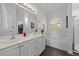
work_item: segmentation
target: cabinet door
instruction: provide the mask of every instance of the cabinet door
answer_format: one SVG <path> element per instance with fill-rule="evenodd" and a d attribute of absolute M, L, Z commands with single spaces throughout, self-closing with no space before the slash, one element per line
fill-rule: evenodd
<path fill-rule="evenodd" d="M 41 42 L 42 44 L 42 52 L 45 48 L 45 37 L 42 36 Z"/>
<path fill-rule="evenodd" d="M 21 56 L 29 56 L 29 48 L 28 44 L 21 47 Z"/>
<path fill-rule="evenodd" d="M 37 39 L 37 55 L 40 55 L 41 53 L 42 47 L 42 45 L 41 42 L 42 44 L 41 39 L 43 38 L 39 37 Z"/>
<path fill-rule="evenodd" d="M 36 48 L 36 40 L 34 39 L 29 43 L 31 43 L 29 48 L 31 49 L 31 56 L 36 56 L 37 55 Z"/>
<path fill-rule="evenodd" d="M 25 42 L 21 44 L 21 56 L 32 56 L 36 55 L 35 44 L 35 40 L 32 40 Z"/>
<path fill-rule="evenodd" d="M 11 47 L 4 49 L 0 51 L 0 56 L 19 56 L 19 50 L 18 46 L 15 46 Z"/>
<path fill-rule="evenodd" d="M 40 38 L 39 36 L 36 40 L 37 46 L 36 49 L 37 47 L 37 55 L 40 55 L 43 51 L 45 48 L 45 41 L 41 35 Z"/>

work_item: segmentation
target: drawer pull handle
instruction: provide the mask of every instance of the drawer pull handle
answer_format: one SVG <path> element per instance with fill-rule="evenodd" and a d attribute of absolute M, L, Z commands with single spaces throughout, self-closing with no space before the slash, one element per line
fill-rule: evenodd
<path fill-rule="evenodd" d="M 16 47 L 19 48 L 21 47 Z"/>

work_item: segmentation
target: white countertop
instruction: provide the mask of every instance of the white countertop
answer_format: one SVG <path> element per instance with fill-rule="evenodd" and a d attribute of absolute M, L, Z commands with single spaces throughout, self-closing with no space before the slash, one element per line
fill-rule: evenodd
<path fill-rule="evenodd" d="M 0 50 L 1 50 L 8 47 L 21 43 L 25 41 L 31 40 L 38 37 L 42 36 L 42 34 L 38 34 L 34 35 L 30 35 L 25 37 L 23 37 L 19 35 L 15 37 L 17 38 L 13 39 L 0 39 Z"/>

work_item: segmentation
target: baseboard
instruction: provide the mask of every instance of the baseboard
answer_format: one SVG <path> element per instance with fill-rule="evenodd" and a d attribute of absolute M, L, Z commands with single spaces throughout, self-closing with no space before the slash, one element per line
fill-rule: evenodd
<path fill-rule="evenodd" d="M 58 49 L 61 50 L 66 51 L 67 53 L 67 49 L 61 48 L 58 46 L 54 44 L 47 44 L 47 46 L 53 47 Z"/>
<path fill-rule="evenodd" d="M 79 53 L 79 51 L 75 50 L 73 50 L 73 52 L 78 53 Z"/>
<path fill-rule="evenodd" d="M 60 49 L 56 47 L 51 47 L 53 46 L 45 45 L 49 47 L 50 47 L 63 51 L 68 52 L 66 50 Z"/>

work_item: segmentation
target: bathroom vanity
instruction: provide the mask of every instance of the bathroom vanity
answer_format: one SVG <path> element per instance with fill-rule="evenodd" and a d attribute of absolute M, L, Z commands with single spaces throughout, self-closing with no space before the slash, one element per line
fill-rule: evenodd
<path fill-rule="evenodd" d="M 17 36 L 15 39 L 11 39 L 1 40 L 0 43 L 0 56 L 38 56 L 44 51 L 45 47 L 45 39 L 43 39 L 43 35 L 41 34 L 36 34 L 38 35 L 33 36 L 35 35 L 31 35 L 28 37 L 21 37 Z"/>

